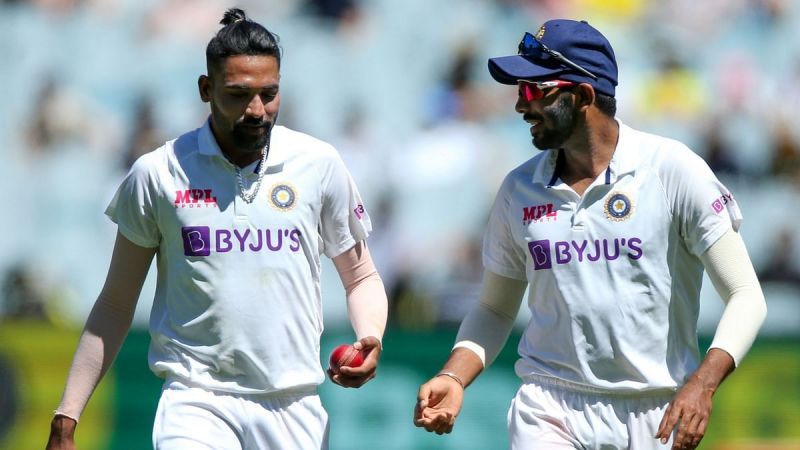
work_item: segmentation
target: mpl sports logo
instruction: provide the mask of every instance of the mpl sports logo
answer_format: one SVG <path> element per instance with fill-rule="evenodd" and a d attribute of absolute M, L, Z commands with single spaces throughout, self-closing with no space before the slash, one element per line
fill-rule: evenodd
<path fill-rule="evenodd" d="M 185 256 L 210 256 L 211 252 L 224 253 L 233 251 L 242 253 L 267 251 L 276 252 L 286 250 L 297 253 L 301 247 L 300 240 L 301 232 L 297 229 L 256 229 L 234 230 L 222 229 L 212 230 L 206 226 L 188 226 L 181 229 Z"/>
<path fill-rule="evenodd" d="M 728 194 L 724 194 L 719 198 L 714 200 L 711 205 L 713 210 L 718 214 L 722 212 L 725 208 L 727 204 L 732 203 L 735 201 L 731 193 L 726 193 Z"/>
<path fill-rule="evenodd" d="M 551 269 L 555 265 L 568 264 L 574 262 L 581 263 L 585 261 L 594 262 L 601 260 L 612 261 L 624 256 L 634 261 L 643 256 L 642 239 L 635 237 L 631 238 L 620 238 L 596 240 L 570 241 L 556 241 L 551 244 L 551 240 L 540 240 L 528 242 L 528 248 L 532 258 L 534 270 Z"/>
<path fill-rule="evenodd" d="M 185 190 L 177 190 L 174 202 L 174 206 L 177 208 L 192 208 L 217 207 L 217 199 L 212 193 L 212 189 L 187 189 Z"/>
<path fill-rule="evenodd" d="M 532 223 L 536 223 L 546 221 L 553 221 L 557 220 L 557 210 L 554 210 L 554 207 L 552 203 L 545 204 L 528 207 L 523 207 L 523 224 L 526 226 Z"/>

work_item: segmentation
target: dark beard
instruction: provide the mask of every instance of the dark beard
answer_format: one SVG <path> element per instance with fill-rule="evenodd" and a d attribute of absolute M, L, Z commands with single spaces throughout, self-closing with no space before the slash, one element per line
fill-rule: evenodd
<path fill-rule="evenodd" d="M 231 136 L 236 147 L 241 151 L 246 152 L 252 152 L 254 153 L 262 151 L 265 147 L 270 137 L 271 131 L 271 124 L 265 124 L 264 127 L 267 131 L 265 133 L 257 135 L 250 134 L 241 130 L 238 125 L 233 128 Z"/>
<path fill-rule="evenodd" d="M 574 101 L 571 95 L 560 95 L 554 104 L 544 108 L 543 113 L 547 123 L 551 124 L 550 128 L 543 130 L 539 137 L 534 137 L 533 142 L 538 149 L 543 150 L 561 148 L 566 140 L 572 133 L 575 127 L 577 120 L 577 114 L 574 107 Z"/>

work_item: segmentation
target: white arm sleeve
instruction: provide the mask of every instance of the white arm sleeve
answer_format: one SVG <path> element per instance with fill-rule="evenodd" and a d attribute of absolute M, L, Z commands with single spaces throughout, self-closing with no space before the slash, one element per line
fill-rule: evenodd
<path fill-rule="evenodd" d="M 95 389 L 115 358 L 130 327 L 138 297 L 156 249 L 140 247 L 118 234 L 107 278 L 103 288 L 90 314 L 80 338 L 69 372 L 64 393 L 55 414 L 78 420 Z"/>
<path fill-rule="evenodd" d="M 701 256 L 702 262 L 717 292 L 725 303 L 725 307 L 710 347 L 721 349 L 731 355 L 737 367 L 750 348 L 766 316 L 767 307 L 763 293 L 741 236 L 733 230 L 729 230 Z"/>
<path fill-rule="evenodd" d="M 368 336 L 373 336 L 381 340 L 384 332 L 388 313 L 388 301 L 383 283 L 374 265 L 367 247 L 364 241 L 359 241 L 352 248 L 333 258 L 334 263 L 346 292 L 349 318 L 358 339 Z"/>
<path fill-rule="evenodd" d="M 511 331 L 528 282 L 501 276 L 487 270 L 484 274 L 483 286 L 478 304 L 467 314 L 460 327 L 454 348 L 466 348 L 476 353 L 485 367 L 489 366 L 496 358 L 505 344 Z"/>

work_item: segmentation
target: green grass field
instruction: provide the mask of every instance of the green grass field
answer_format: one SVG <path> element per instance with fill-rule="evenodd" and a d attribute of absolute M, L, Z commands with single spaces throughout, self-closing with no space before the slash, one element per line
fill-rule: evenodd
<path fill-rule="evenodd" d="M 496 363 L 468 389 L 464 408 L 453 433 L 447 436 L 438 436 L 413 427 L 411 417 L 418 386 L 437 370 L 452 345 L 455 331 L 403 332 L 389 330 L 384 341 L 384 353 L 378 377 L 361 390 L 342 389 L 327 382 L 319 390 L 331 419 L 331 449 L 336 450 L 368 449 L 401 450 L 451 449 L 499 449 L 507 447 L 505 420 L 507 407 L 519 384 L 512 370 L 516 347 L 510 341 Z M 701 448 L 715 450 L 800 449 L 800 346 L 797 340 L 762 340 L 758 341 L 742 365 L 725 383 L 716 396 L 710 428 Z M 19 399 L 11 427 L 0 439 L 0 449 L 31 449 L 44 448 L 52 412 L 58 403 L 79 331 L 59 329 L 47 324 L 0 322 L 0 355 L 11 363 Z M 110 373 L 93 397 L 79 425 L 78 440 L 81 450 L 104 449 L 143 449 L 151 447 L 151 427 L 161 383 L 147 369 L 146 354 L 149 337 L 144 330 L 132 330 Z M 324 357 L 335 345 L 353 340 L 349 333 L 328 331 L 321 345 Z M 359 446 L 353 446 L 352 436 L 359 436 Z"/>

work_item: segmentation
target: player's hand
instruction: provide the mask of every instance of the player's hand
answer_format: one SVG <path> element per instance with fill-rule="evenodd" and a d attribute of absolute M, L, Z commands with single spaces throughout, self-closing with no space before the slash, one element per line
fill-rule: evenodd
<path fill-rule="evenodd" d="M 381 342 L 377 337 L 371 336 L 367 336 L 354 343 L 353 346 L 365 355 L 363 363 L 357 367 L 342 366 L 337 374 L 329 368 L 327 371 L 328 375 L 332 382 L 344 387 L 355 388 L 359 388 L 376 376 L 377 367 L 381 352 Z"/>
<path fill-rule="evenodd" d="M 712 408 L 712 399 L 713 391 L 703 386 L 703 383 L 693 376 L 677 393 L 668 406 L 655 437 L 663 443 L 667 442 L 671 433 L 675 430 L 672 450 L 694 449 L 698 446 L 706 431 Z"/>
<path fill-rule="evenodd" d="M 59 415 L 54 417 L 51 422 L 51 428 L 46 450 L 75 450 L 74 437 L 74 433 L 77 423 L 74 419 Z"/>
<path fill-rule="evenodd" d="M 418 393 L 418 398 L 415 407 L 413 421 L 415 426 L 424 428 L 430 432 L 434 432 L 440 435 L 451 432 L 463 402 L 464 390 L 458 382 L 447 376 L 439 376 L 433 378 L 421 386 Z"/>

